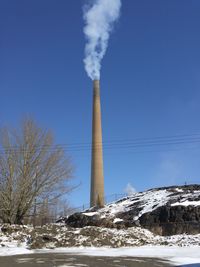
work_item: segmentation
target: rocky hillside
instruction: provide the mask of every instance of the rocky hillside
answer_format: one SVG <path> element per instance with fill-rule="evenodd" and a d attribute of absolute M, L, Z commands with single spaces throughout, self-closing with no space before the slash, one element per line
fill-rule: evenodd
<path fill-rule="evenodd" d="M 179 186 L 173 187 L 152 189 L 144 192 L 137 193 L 131 196 L 110 204 L 101 209 L 93 208 L 80 213 L 76 213 L 62 220 L 63 224 L 52 224 L 34 228 L 32 226 L 0 225 L 0 252 L 5 250 L 19 247 L 29 249 L 73 247 L 79 247 L 81 246 L 88 247 L 92 246 L 97 247 L 127 247 L 147 245 L 190 246 L 200 246 L 200 185 L 191 185 L 189 186 Z"/>
<path fill-rule="evenodd" d="M 76 213 L 62 220 L 67 226 L 81 228 L 87 226 L 97 226 L 109 228 L 116 228 L 120 229 L 138 226 L 149 229 L 151 231 L 156 234 L 163 235 L 172 235 L 185 233 L 190 234 L 196 234 L 200 233 L 200 185 L 189 185 L 185 186 L 176 186 L 152 189 L 144 192 L 136 193 L 134 195 L 121 199 L 118 201 L 107 205 L 103 208 L 99 209 L 95 208 L 95 207 L 80 213 Z"/>

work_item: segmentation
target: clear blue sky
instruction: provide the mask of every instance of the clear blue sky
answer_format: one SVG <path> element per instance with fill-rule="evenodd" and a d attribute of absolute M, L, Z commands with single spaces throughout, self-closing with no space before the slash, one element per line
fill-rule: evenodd
<path fill-rule="evenodd" d="M 125 140 L 130 139 L 200 133 L 200 0 L 122 0 L 122 12 L 121 17 L 111 37 L 107 53 L 103 61 L 101 76 L 101 84 L 103 123 L 103 135 L 104 141 Z M 41 125 L 54 131 L 56 142 L 65 144 L 78 143 L 87 143 L 91 141 L 92 84 L 84 70 L 83 61 L 85 40 L 83 33 L 82 6 L 85 1 L 71 0 L 29 0 L 0 0 L 0 126 L 7 124 L 17 125 L 25 114 L 31 114 Z M 191 145 L 185 144 L 174 146 L 158 146 L 122 149 L 117 147 L 104 151 L 105 169 L 105 184 L 106 196 L 115 193 L 122 193 L 129 182 L 139 191 L 150 187 L 173 184 L 196 183 L 200 183 L 200 144 L 196 142 Z M 69 151 L 75 166 L 74 183 L 81 182 L 81 186 L 70 196 L 71 203 L 76 206 L 89 202 L 90 162 L 90 149 L 82 151 Z"/>

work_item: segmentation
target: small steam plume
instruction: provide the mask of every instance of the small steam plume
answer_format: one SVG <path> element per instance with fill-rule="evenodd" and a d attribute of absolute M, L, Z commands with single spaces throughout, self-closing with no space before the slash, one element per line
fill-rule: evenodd
<path fill-rule="evenodd" d="M 125 191 L 125 193 L 129 196 L 130 196 L 136 193 L 137 192 L 135 188 L 129 183 L 128 183 L 124 191 Z"/>
<path fill-rule="evenodd" d="M 84 19 L 85 23 L 84 32 L 87 41 L 85 49 L 85 57 L 84 59 L 85 69 L 88 75 L 92 80 L 96 79 L 100 79 L 101 61 L 105 54 L 108 44 L 109 37 L 112 30 L 114 22 L 120 17 L 121 0 L 92 0 L 89 4 L 85 5 L 84 10 Z"/>

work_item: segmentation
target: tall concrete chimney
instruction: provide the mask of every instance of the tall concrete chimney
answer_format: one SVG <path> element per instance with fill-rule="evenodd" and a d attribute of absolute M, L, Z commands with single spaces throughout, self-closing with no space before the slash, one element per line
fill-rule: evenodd
<path fill-rule="evenodd" d="M 93 83 L 93 111 L 92 132 L 92 151 L 91 172 L 91 186 L 90 205 L 91 207 L 95 206 L 99 206 L 100 207 L 104 206 L 104 185 L 103 164 L 103 158 L 102 137 L 101 115 L 100 93 L 100 87 L 99 80 L 94 80 Z"/>

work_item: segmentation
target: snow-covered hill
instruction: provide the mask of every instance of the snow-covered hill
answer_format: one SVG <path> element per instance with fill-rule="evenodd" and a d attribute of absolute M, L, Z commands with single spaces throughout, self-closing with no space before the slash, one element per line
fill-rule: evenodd
<path fill-rule="evenodd" d="M 141 226 L 149 229 L 155 233 L 165 235 L 184 233 L 200 233 L 200 185 L 190 185 L 186 186 L 177 186 L 152 189 L 144 192 L 136 193 L 131 196 L 121 199 L 113 203 L 108 204 L 104 208 L 98 209 L 94 207 L 81 213 L 74 214 L 65 219 L 66 224 L 73 227 L 95 226 L 114 227 L 123 228 L 135 226 Z"/>
<path fill-rule="evenodd" d="M 4 255 L 47 252 L 82 253 L 90 254 L 101 253 L 104 255 L 128 255 L 140 257 L 160 257 L 164 259 L 169 259 L 176 263 L 199 263 L 200 233 L 200 185 L 191 185 L 191 186 L 160 188 L 150 190 L 132 195 L 110 204 L 101 209 L 94 208 L 70 216 L 64 220 L 65 224 L 52 224 L 34 228 L 31 226 L 7 225 L 0 225 L 0 256 Z M 166 236 L 162 236 L 155 233 L 163 234 L 163 230 Z M 175 230 L 176 236 L 172 234 Z M 171 233 L 168 236 L 167 231 Z M 181 234 L 177 234 L 180 230 Z"/>
<path fill-rule="evenodd" d="M 52 224 L 34 228 L 30 226 L 20 226 L 0 225 L 0 251 L 8 248 L 14 248 L 18 247 L 30 249 L 78 247 L 111 247 L 115 248 L 126 247 L 151 246 L 200 246 L 200 185 L 190 185 L 190 186 L 159 188 L 150 190 L 132 195 L 110 204 L 101 209 L 93 208 L 80 213 L 76 213 L 66 218 L 64 224 Z"/>

